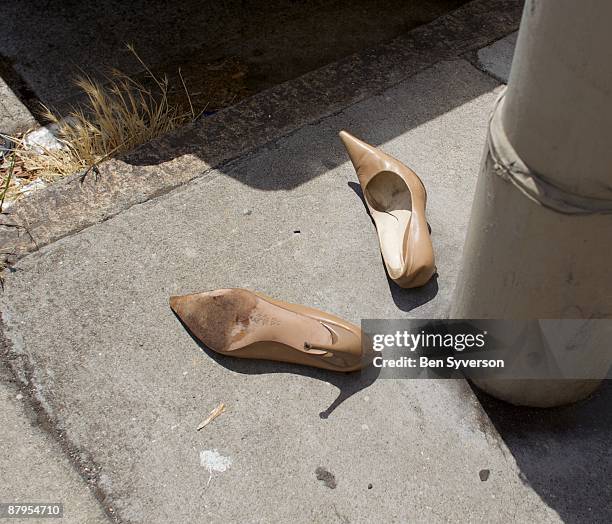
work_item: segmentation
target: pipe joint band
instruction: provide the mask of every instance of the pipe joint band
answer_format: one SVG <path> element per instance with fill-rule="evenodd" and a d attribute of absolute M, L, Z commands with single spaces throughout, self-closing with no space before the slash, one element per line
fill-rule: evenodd
<path fill-rule="evenodd" d="M 488 139 L 488 148 L 490 157 L 493 162 L 493 170 L 498 176 L 511 183 L 526 196 L 536 203 L 557 212 L 570 215 L 612 214 L 612 200 L 597 199 L 583 196 L 569 192 L 549 182 L 541 175 L 531 170 L 521 159 L 508 139 L 503 126 L 501 118 L 505 89 L 498 98 L 489 122 Z"/>

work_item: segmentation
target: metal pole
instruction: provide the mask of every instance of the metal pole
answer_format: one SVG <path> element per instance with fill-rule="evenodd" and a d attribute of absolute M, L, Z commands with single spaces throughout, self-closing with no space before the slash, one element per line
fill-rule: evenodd
<path fill-rule="evenodd" d="M 612 318 L 612 33 L 608 27 L 612 16 L 612 2 L 563 0 L 526 0 L 508 87 L 495 108 L 489 127 L 488 142 L 479 178 L 451 315 L 456 318 Z M 495 396 L 517 404 L 544 406 L 558 405 L 584 398 L 596 388 L 599 381 L 508 381 L 480 381 L 476 384 Z"/>

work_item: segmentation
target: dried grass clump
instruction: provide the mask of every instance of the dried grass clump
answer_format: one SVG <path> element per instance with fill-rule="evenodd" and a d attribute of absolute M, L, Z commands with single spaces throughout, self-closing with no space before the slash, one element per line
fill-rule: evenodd
<path fill-rule="evenodd" d="M 5 201 L 9 202 L 23 196 L 22 188 L 27 185 L 38 180 L 48 183 L 79 171 L 89 166 L 75 157 L 69 149 L 48 150 L 41 147 L 42 152 L 35 151 L 26 145 L 22 137 L 7 137 L 14 143 L 13 147 L 3 158 L 0 162 L 0 184 L 4 192 Z"/>
<path fill-rule="evenodd" d="M 167 77 L 158 78 L 140 58 L 132 46 L 127 46 L 144 68 L 150 78 L 152 87 L 147 87 L 142 83 L 116 69 L 112 69 L 105 84 L 86 76 L 77 77 L 76 84 L 87 97 L 84 106 L 75 109 L 64 119 L 44 106 L 42 116 L 57 127 L 57 138 L 65 147 L 61 149 L 34 151 L 26 146 L 22 137 L 9 137 L 15 144 L 14 149 L 0 163 L 0 187 L 7 187 L 4 196 L 8 201 L 19 197 L 23 186 L 38 179 L 47 182 L 85 170 L 110 157 L 124 153 L 189 121 L 196 118 L 191 100 L 180 71 L 179 76 L 188 102 L 189 110 L 169 101 L 169 83 Z M 14 163 L 9 171 L 9 162 Z"/>
<path fill-rule="evenodd" d="M 85 108 L 73 110 L 64 121 L 45 107 L 44 117 L 58 126 L 60 139 L 66 146 L 75 161 L 86 168 L 105 158 L 128 151 L 185 123 L 191 118 L 195 118 L 188 91 L 182 82 L 192 112 L 186 112 L 176 105 L 171 105 L 168 98 L 169 84 L 167 77 L 158 78 L 140 58 L 132 46 L 127 46 L 146 71 L 157 89 L 150 89 L 121 71 L 112 69 L 108 83 L 103 84 L 87 76 L 77 77 L 76 84 L 87 97 Z"/>

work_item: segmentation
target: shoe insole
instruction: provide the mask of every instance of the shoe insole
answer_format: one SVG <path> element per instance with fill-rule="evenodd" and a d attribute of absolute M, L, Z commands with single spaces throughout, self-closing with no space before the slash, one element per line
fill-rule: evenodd
<path fill-rule="evenodd" d="M 397 174 L 385 171 L 378 174 L 368 183 L 366 190 L 367 198 L 371 208 L 371 213 L 374 220 L 379 238 L 382 255 L 389 267 L 398 270 L 403 269 L 404 259 L 403 249 L 405 233 L 410 223 L 412 212 L 412 205 L 410 192 L 404 180 Z"/>
<path fill-rule="evenodd" d="M 177 303 L 172 307 L 194 334 L 209 347 L 217 351 L 230 352 L 247 346 L 253 343 L 269 341 L 281 343 L 304 351 L 305 343 L 315 345 L 327 345 L 332 343 L 332 333 L 319 321 L 276 305 L 246 290 L 236 289 L 222 289 L 179 298 L 190 300 L 190 305 Z"/>

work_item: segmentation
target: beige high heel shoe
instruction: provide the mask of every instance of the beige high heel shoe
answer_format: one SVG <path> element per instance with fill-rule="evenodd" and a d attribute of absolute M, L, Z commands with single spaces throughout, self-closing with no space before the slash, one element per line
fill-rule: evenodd
<path fill-rule="evenodd" d="M 425 213 L 427 195 L 422 181 L 412 170 L 397 160 L 374 147 L 356 138 L 345 131 L 341 131 L 340 136 L 356 171 L 368 209 L 375 223 L 379 239 L 380 248 L 389 277 L 401 287 L 410 288 L 422 286 L 427 283 L 436 272 L 433 248 Z"/>
<path fill-rule="evenodd" d="M 362 349 L 362 336 L 360 328 L 340 318 L 306 306 L 285 303 L 244 289 L 222 289 L 213 291 L 181 296 L 170 297 L 170 306 L 195 337 L 215 352 L 240 358 L 265 359 L 299 364 L 337 371 L 348 372 L 362 369 L 371 363 L 372 358 L 371 351 Z"/>

